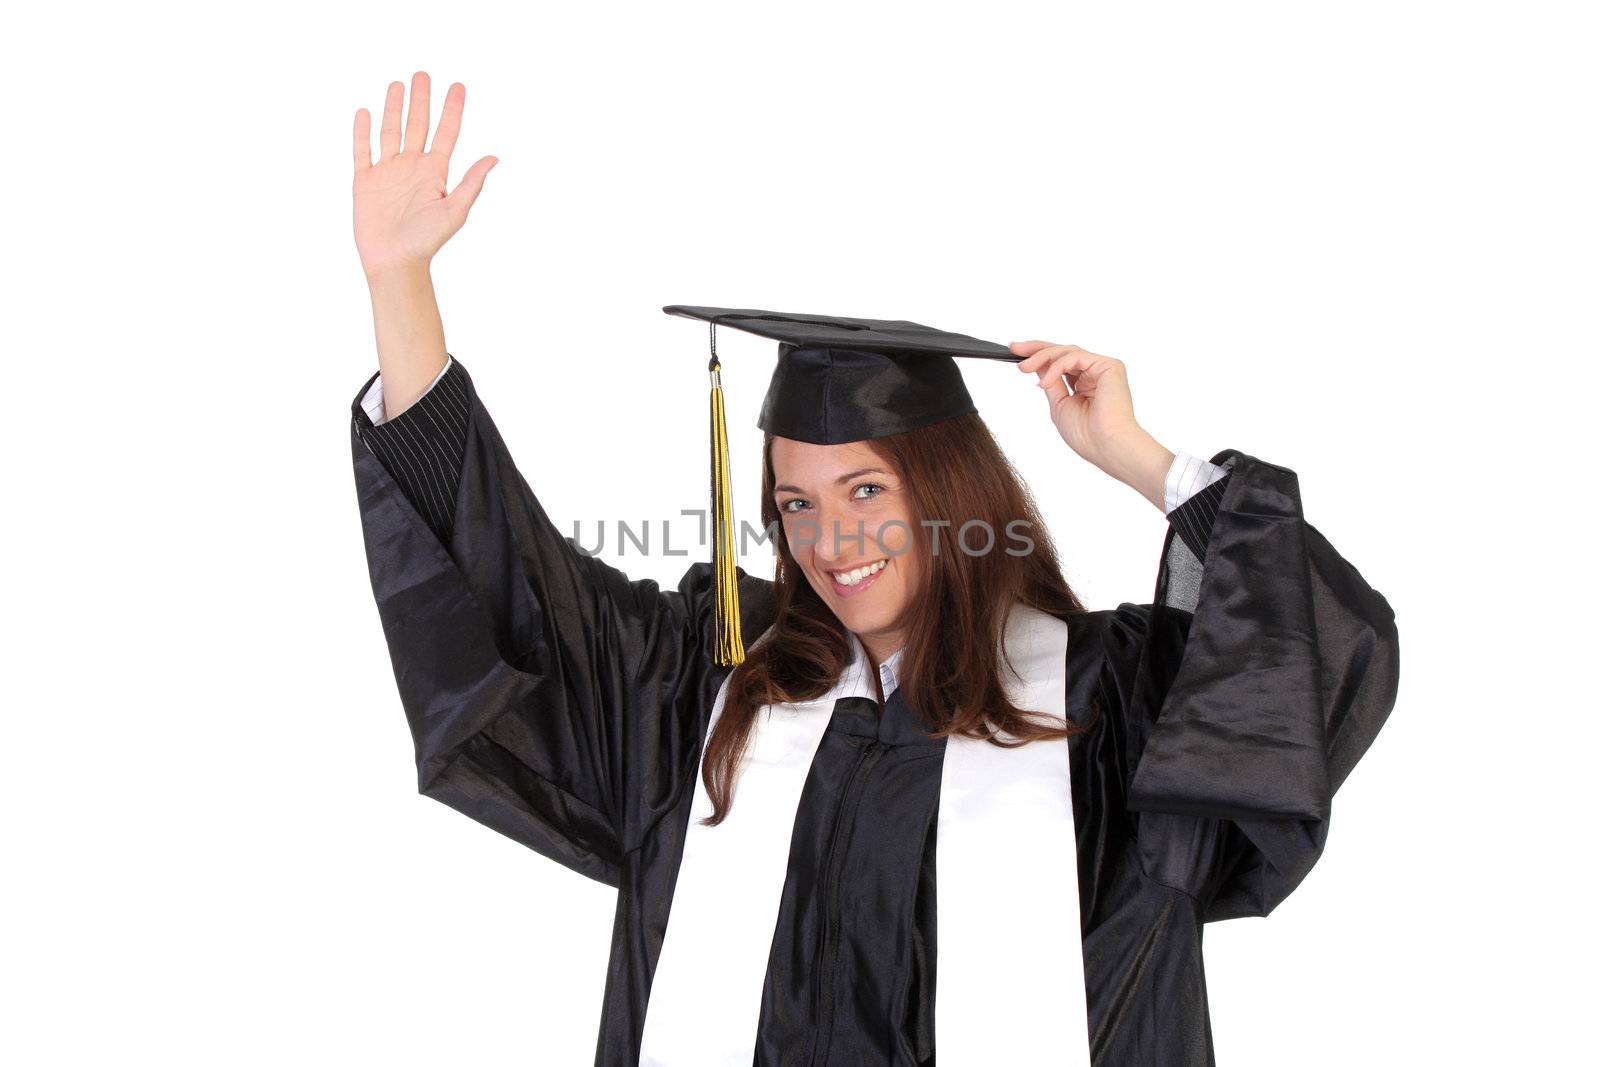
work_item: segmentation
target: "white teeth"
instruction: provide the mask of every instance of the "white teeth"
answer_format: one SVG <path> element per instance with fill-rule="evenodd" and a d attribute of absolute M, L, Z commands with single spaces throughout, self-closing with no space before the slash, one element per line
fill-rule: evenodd
<path fill-rule="evenodd" d="M 833 576 L 837 583 L 846 586 L 851 586 L 876 573 L 887 565 L 887 560 L 880 560 L 875 563 L 846 572 L 834 572 Z"/>

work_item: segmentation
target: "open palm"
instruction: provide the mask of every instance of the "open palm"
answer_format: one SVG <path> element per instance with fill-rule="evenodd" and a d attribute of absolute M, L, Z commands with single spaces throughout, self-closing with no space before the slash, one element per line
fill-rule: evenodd
<path fill-rule="evenodd" d="M 450 86 L 431 149 L 426 148 L 429 122 L 429 76 L 420 70 L 413 75 L 410 107 L 402 137 L 401 120 L 404 86 L 399 80 L 389 84 L 380 131 L 380 157 L 376 165 L 371 160 L 370 115 L 364 107 L 356 112 L 354 128 L 354 234 L 363 269 L 369 277 L 389 271 L 428 263 L 441 246 L 461 227 L 497 157 L 483 156 L 464 174 L 453 192 L 446 192 L 449 162 L 460 128 L 466 88 L 459 82 Z"/>

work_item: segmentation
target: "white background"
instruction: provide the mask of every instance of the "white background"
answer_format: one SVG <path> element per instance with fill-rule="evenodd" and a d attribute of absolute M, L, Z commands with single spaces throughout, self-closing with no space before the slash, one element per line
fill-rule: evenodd
<path fill-rule="evenodd" d="M 0 63 L 6 92 L 6 582 L 4 1059 L 14 1063 L 590 1063 L 597 1026 L 614 895 L 416 793 L 410 745 L 368 583 L 349 462 L 349 402 L 376 366 L 367 296 L 350 234 L 350 130 L 358 106 L 380 115 L 386 83 L 430 72 L 435 120 L 451 81 L 467 84 L 467 110 L 450 182 L 485 153 L 501 158 L 464 229 L 434 263 L 448 339 L 556 521 L 669 515 L 705 504 L 705 329 L 658 310 L 678 302 L 909 319 L 988 338 L 1070 341 L 1127 361 L 1139 418 L 1166 446 L 1208 456 L 1229 446 L 1299 472 L 1307 516 L 1396 608 L 1403 652 L 1398 708 L 1342 791 L 1323 861 L 1274 915 L 1206 929 L 1214 1041 L 1222 1065 L 1570 1062 L 1580 1056 L 1594 997 L 1593 834 L 1592 411 L 1596 382 L 1595 37 L 1577 3 L 1323 5 L 340 5 L 30 7 L 9 17 Z M 1055 434 L 1031 377 L 992 365 L 963 368 L 980 408 L 1036 492 L 1078 591 L 1094 609 L 1151 598 L 1164 521 L 1152 504 L 1078 460 Z M 739 509 L 755 520 L 757 412 L 774 346 L 722 330 Z M 630 575 L 677 583 L 684 560 L 614 558 Z"/>

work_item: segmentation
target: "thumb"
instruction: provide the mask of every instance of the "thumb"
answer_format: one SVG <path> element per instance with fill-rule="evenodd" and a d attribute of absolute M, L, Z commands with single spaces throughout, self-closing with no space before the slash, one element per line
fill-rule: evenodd
<path fill-rule="evenodd" d="M 455 189 L 447 197 L 454 208 L 464 216 L 470 209 L 482 190 L 486 176 L 499 160 L 492 156 L 485 156 L 474 163 L 462 177 Z"/>

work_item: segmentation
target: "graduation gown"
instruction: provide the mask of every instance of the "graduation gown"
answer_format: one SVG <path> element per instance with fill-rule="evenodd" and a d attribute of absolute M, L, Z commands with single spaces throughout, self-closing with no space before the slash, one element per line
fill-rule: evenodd
<path fill-rule="evenodd" d="M 1399 647 L 1391 607 L 1303 516 L 1294 472 L 1228 449 L 1212 457 L 1228 474 L 1175 511 L 1160 553 L 1153 599 L 1065 618 L 1063 716 L 1093 727 L 1068 741 L 1074 857 L 1084 1005 L 1081 1018 L 1060 1020 L 1063 1049 L 1085 1041 L 1094 1064 L 1212 1064 L 1201 943 L 1204 922 L 1270 912 L 1305 876 L 1324 848 L 1331 796 L 1372 741 L 1396 699 Z M 692 564 L 674 590 L 634 579 L 578 549 L 556 529 L 525 482 L 459 360 L 400 418 L 374 425 L 356 397 L 351 415 L 352 456 L 371 583 L 415 745 L 419 790 L 570 868 L 619 890 L 595 1063 L 638 1064 L 697 794 L 700 752 L 728 671 L 709 658 L 714 597 L 710 564 Z M 968 933 L 965 915 L 940 914 L 938 843 L 946 742 L 925 737 L 897 688 L 882 706 L 857 692 L 834 701 L 796 785 L 763 972 L 734 1017 L 751 1030 L 754 1063 L 932 1064 L 938 1030 L 940 931 Z M 743 632 L 760 636 L 772 622 L 771 584 L 739 570 Z M 1023 917 L 1049 904 L 1019 885 L 1014 903 Z M 972 987 L 971 974 L 946 974 L 946 986 Z M 977 1009 L 1006 1003 L 1003 974 L 992 998 Z M 741 778 L 733 811 L 755 794 Z"/>

